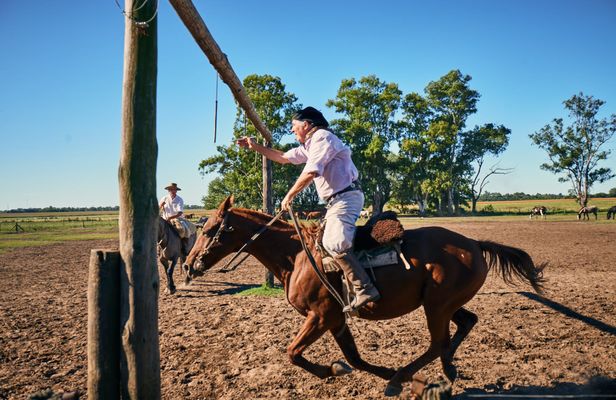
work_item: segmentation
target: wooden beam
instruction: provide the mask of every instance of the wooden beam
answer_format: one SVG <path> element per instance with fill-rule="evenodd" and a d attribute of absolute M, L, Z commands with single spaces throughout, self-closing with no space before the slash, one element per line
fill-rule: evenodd
<path fill-rule="evenodd" d="M 255 127 L 268 142 L 272 142 L 272 137 L 270 131 L 260 119 L 253 104 L 227 58 L 214 39 L 191 0 L 169 0 L 177 13 L 211 63 L 218 72 L 222 79 L 230 88 L 234 97 Z"/>

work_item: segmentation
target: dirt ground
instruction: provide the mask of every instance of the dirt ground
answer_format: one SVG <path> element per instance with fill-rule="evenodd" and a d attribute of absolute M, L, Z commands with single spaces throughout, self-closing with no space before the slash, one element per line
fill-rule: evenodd
<path fill-rule="evenodd" d="M 475 298 L 466 304 L 481 320 L 455 355 L 460 377 L 452 389 L 457 398 L 488 397 L 492 394 L 531 394 L 540 395 L 616 393 L 616 224 L 537 221 L 449 223 L 443 226 L 476 239 L 488 239 L 524 249 L 538 262 L 549 262 L 547 300 L 534 296 L 529 286 L 508 287 L 497 276 L 491 276 Z M 237 270 L 228 274 L 210 273 L 172 296 L 161 293 L 159 318 L 162 394 L 164 399 L 343 399 L 347 398 L 380 399 L 387 382 L 358 370 L 343 377 L 321 380 L 288 363 L 286 348 L 304 320 L 283 298 L 248 297 L 234 295 L 239 291 L 262 284 L 265 269 L 251 257 Z M 87 327 L 87 280 L 90 249 L 117 247 L 114 241 L 82 241 L 36 248 L 26 248 L 0 255 L 0 399 L 24 399 L 33 393 L 49 387 L 58 392 L 79 391 L 86 394 L 87 381 L 86 331 Z M 424 351 L 428 344 L 428 334 L 422 309 L 396 320 L 373 322 L 356 319 L 351 328 L 361 353 L 370 362 L 392 367 L 405 365 Z M 306 351 L 306 358 L 324 365 L 343 357 L 330 336 L 325 336 Z M 434 362 L 421 372 L 433 380 L 440 372 L 440 362 Z M 409 398 L 407 386 L 401 397 Z"/>

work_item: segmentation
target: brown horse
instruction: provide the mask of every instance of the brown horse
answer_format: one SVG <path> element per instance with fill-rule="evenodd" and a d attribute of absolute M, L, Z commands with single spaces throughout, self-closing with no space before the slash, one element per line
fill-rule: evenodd
<path fill-rule="evenodd" d="M 596 219 L 597 219 L 598 207 L 596 206 L 585 206 L 587 207 L 582 207 L 578 212 L 578 220 L 589 220 L 589 214 L 594 214 L 595 218 Z"/>
<path fill-rule="evenodd" d="M 398 395 L 402 390 L 402 383 L 412 380 L 412 375 L 439 356 L 446 376 L 453 382 L 458 374 L 452 362 L 457 349 L 478 320 L 477 316 L 463 307 L 482 286 L 490 269 L 497 267 L 504 281 L 525 280 L 537 291 L 541 291 L 543 265 L 536 267 L 529 255 L 522 250 L 488 241 L 477 241 L 440 227 L 425 227 L 404 232 L 402 251 L 413 267 L 406 269 L 403 263 L 374 269 L 375 283 L 382 297 L 377 303 L 370 303 L 359 311 L 359 317 L 371 320 L 380 320 L 400 317 L 423 305 L 431 338 L 430 347 L 420 357 L 398 370 L 370 364 L 361 358 L 340 305 L 319 279 L 303 249 L 294 227 L 286 222 L 277 221 L 246 249 L 270 270 L 283 285 L 288 302 L 307 319 L 287 350 L 290 362 L 321 378 L 349 373 L 351 369 L 342 362 L 335 362 L 330 365 L 319 365 L 303 357 L 303 351 L 329 330 L 351 366 L 389 380 L 385 395 Z M 227 255 L 237 250 L 273 218 L 269 215 L 256 211 L 232 207 L 233 197 L 228 197 L 206 224 L 184 266 L 191 277 L 200 276 Z M 316 228 L 304 227 L 302 231 L 318 265 L 322 268 L 321 257 L 315 246 Z M 328 272 L 324 275 L 340 293 L 342 285 L 340 272 Z M 449 326 L 451 320 L 458 328 L 450 338 Z"/>

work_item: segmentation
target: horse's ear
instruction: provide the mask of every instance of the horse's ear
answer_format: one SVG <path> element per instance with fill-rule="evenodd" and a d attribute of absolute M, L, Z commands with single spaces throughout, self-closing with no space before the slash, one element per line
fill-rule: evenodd
<path fill-rule="evenodd" d="M 234 196 L 230 195 L 221 203 L 218 210 L 218 215 L 223 216 L 233 205 L 234 200 Z"/>

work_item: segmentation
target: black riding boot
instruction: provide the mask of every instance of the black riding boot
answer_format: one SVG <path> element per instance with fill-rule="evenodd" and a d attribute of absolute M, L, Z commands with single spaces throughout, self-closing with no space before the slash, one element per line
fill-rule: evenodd
<path fill-rule="evenodd" d="M 341 268 L 348 281 L 350 281 L 353 286 L 356 295 L 349 305 L 344 307 L 343 311 L 346 313 L 356 311 L 369 302 L 379 300 L 381 296 L 376 288 L 372 283 L 368 275 L 363 267 L 351 251 L 337 255 L 335 258 L 338 264 Z"/>

